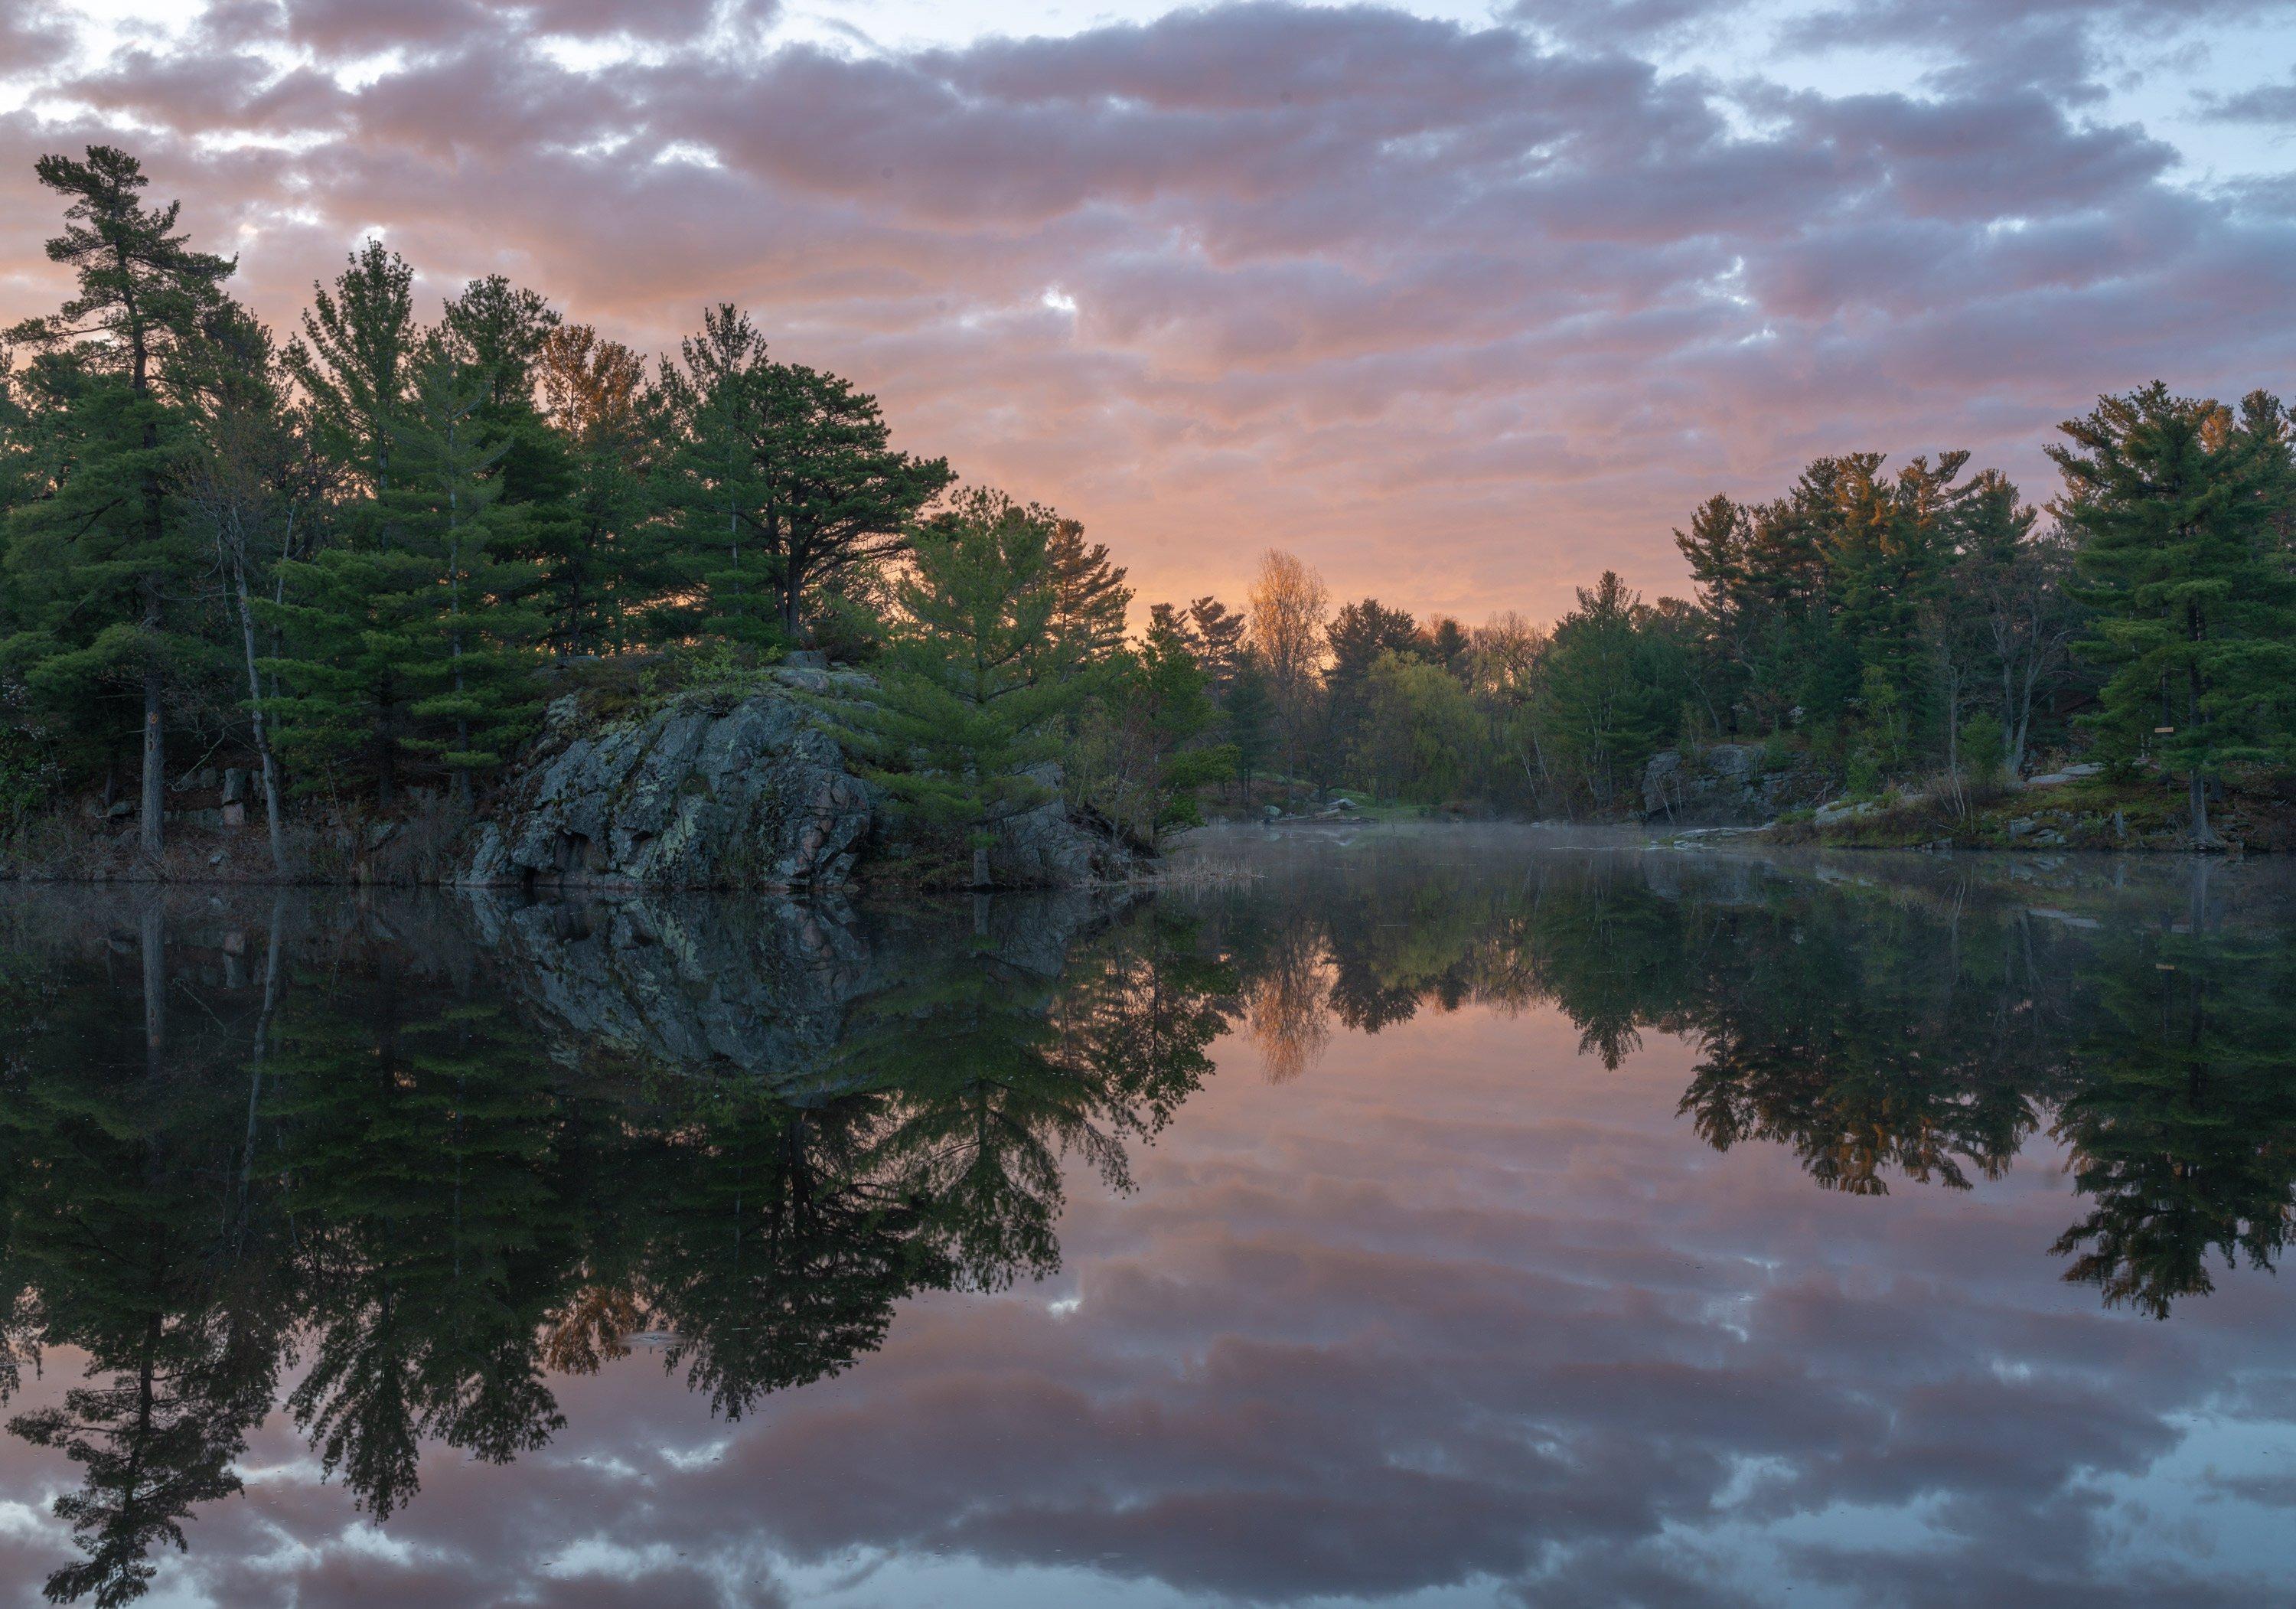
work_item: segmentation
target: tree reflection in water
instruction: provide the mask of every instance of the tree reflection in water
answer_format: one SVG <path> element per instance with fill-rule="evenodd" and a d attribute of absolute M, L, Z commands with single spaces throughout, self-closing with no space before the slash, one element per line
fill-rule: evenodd
<path fill-rule="evenodd" d="M 8 1389 L 45 1346 L 86 1354 L 86 1383 L 9 1428 L 80 1465 L 83 1486 L 57 1502 L 86 1556 L 50 1578 L 51 1598 L 123 1605 L 145 1591 L 158 1546 L 184 1547 L 184 1519 L 242 1486 L 233 1467 L 289 1368 L 301 1367 L 285 1403 L 324 1466 L 379 1520 L 415 1495 L 420 1449 L 433 1441 L 497 1464 L 542 1447 L 563 1424 L 550 1376 L 593 1372 L 644 1330 L 664 1333 L 666 1365 L 736 1419 L 762 1396 L 840 1372 L 882 1341 L 898 1302 L 921 1289 L 990 1289 L 1056 1270 L 1062 1154 L 1081 1152 L 1111 1187 L 1128 1184 L 1126 1145 L 1154 1135 L 1210 1067 L 1206 1048 L 1231 1015 L 1233 980 L 1168 914 L 1139 914 L 1021 959 L 972 942 L 970 921 L 903 933 L 884 969 L 904 981 L 846 1003 L 843 1034 L 784 1087 L 662 1060 L 627 1042 L 587 1055 L 490 971 L 445 907 L 224 932 L 152 904 L 123 937 L 100 924 L 56 955 L 62 906 L 17 914 L 48 934 L 5 974 L 8 1055 L 0 1106 Z M 253 948 L 263 982 L 238 963 Z"/>
<path fill-rule="evenodd" d="M 1979 867 L 1894 866 L 1889 878 L 1817 876 L 1775 863 L 1616 856 L 1534 859 L 1519 878 L 1496 878 L 1479 861 L 1372 858 L 1324 885 L 1305 875 L 1270 893 L 1228 899 L 1228 938 L 1239 947 L 1247 994 L 1267 971 L 1327 974 L 1330 1012 L 1346 1025 L 1373 1034 L 1429 1009 L 1559 1007 L 1581 1030 L 1580 1051 L 1615 1070 L 1651 1029 L 1686 1038 L 1699 1059 L 1678 1110 L 1717 1150 L 1751 1141 L 1787 1146 L 1822 1189 L 1884 1195 L 1893 1178 L 1958 1190 L 2002 1175 L 2037 1131 L 2062 1142 L 2089 1212 L 2055 1244 L 2068 1280 L 2098 1285 L 2106 1301 L 2165 1318 L 2177 1300 L 2210 1291 L 2209 1255 L 2269 1269 L 2296 1219 L 2296 933 L 2276 870 L 2216 871 L 2209 862 L 2149 868 L 2146 890 L 2124 888 L 2126 871 L 2070 874 L 2046 891 Z"/>
<path fill-rule="evenodd" d="M 1111 1190 L 1212 1070 L 1212 1042 L 1236 1029 L 1277 1079 L 1308 1077 L 1334 1027 L 1374 1034 L 1429 1011 L 1560 1009 L 1579 1030 L 1582 1053 L 1618 1068 L 1655 1031 L 1685 1038 L 1698 1058 L 1679 1111 L 1707 1145 L 1783 1146 L 1824 1190 L 1880 1195 L 1902 1181 L 1959 1190 L 1999 1175 L 2040 1134 L 2066 1147 L 2083 1214 L 2055 1244 L 2067 1277 L 2155 1317 L 2210 1289 L 2214 1263 L 2271 1268 L 2287 1244 L 2296 1171 L 2296 948 L 2236 875 L 2150 900 L 2071 882 L 2046 893 L 1957 869 L 1854 884 L 1754 862 L 1542 856 L 1509 867 L 1395 857 L 1113 908 L 1061 899 L 908 915 L 616 905 L 527 908 L 284 902 L 228 915 L 208 905 L 24 899 L 8 908 L 0 978 L 0 1299 L 7 1302 L 0 1390 L 57 1346 L 87 1359 L 83 1381 L 9 1428 L 77 1465 L 79 1486 L 57 1501 L 85 1556 L 50 1578 L 50 1597 L 117 1605 L 138 1597 L 199 1506 L 239 1490 L 238 1458 L 279 1395 L 326 1472 L 381 1520 L 414 1496 L 426 1444 L 503 1463 L 545 1445 L 565 1424 L 552 1383 L 627 1355 L 641 1334 L 719 1416 L 739 1419 L 767 1395 L 840 1373 L 883 1342 L 902 1299 L 923 1290 L 990 1291 L 1057 1270 L 1063 1181 L 1078 1161 Z"/>

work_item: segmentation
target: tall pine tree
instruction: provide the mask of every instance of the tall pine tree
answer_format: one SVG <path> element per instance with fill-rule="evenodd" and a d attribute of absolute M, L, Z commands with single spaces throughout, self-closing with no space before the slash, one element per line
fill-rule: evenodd
<path fill-rule="evenodd" d="M 165 692 L 198 651 L 176 622 L 201 563 L 201 546 L 168 496 L 169 472 L 189 444 L 165 392 L 168 364 L 216 303 L 234 261 L 190 250 L 176 228 L 181 202 L 151 209 L 140 194 L 149 183 L 135 159 L 111 146 L 89 146 L 84 161 L 50 154 L 35 164 L 40 184 L 68 200 L 66 231 L 46 242 L 48 259 L 74 271 L 78 290 L 55 316 L 25 321 L 9 332 L 12 342 L 53 352 L 68 349 L 86 374 L 70 423 L 70 448 L 54 459 L 60 477 L 13 521 L 9 563 L 26 596 L 26 628 L 9 641 L 8 653 L 36 685 L 65 695 L 127 681 L 136 686 L 142 711 L 140 843 L 148 855 L 161 848 L 165 792 Z"/>
<path fill-rule="evenodd" d="M 2056 515 L 2077 539 L 2078 596 L 2098 615 L 2087 651 L 2110 669 L 2098 722 L 2125 754 L 2144 745 L 2165 767 L 2186 774 L 2194 844 L 2218 843 L 2207 817 L 2208 788 L 2227 765 L 2296 761 L 2296 579 L 2277 543 L 2278 524 L 2296 500 L 2289 418 L 2277 398 L 2258 391 L 2236 413 L 2214 401 L 2175 397 L 2159 382 L 2124 396 L 2104 397 L 2091 413 L 2061 426 L 2069 441 L 2048 448 L 2066 480 Z"/>

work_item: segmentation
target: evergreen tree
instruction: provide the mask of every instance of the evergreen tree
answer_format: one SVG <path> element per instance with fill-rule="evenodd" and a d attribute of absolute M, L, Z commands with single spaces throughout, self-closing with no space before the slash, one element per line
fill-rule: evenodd
<path fill-rule="evenodd" d="M 1249 804 L 1252 777 L 1264 767 L 1275 750 L 1276 710 L 1264 676 L 1254 659 L 1247 654 L 1240 658 L 1227 690 L 1225 709 L 1227 738 L 1233 749 L 1241 800 Z"/>
<path fill-rule="evenodd" d="M 1751 567 L 1752 525 L 1749 509 L 1718 493 L 1693 512 L 1688 530 L 1675 529 L 1675 544 L 1690 570 L 1709 628 L 1708 653 L 1719 663 L 1719 674 L 1713 678 L 1719 703 L 1729 714 L 1729 729 L 1734 731 L 1739 705 L 1753 684 L 1760 612 Z"/>
<path fill-rule="evenodd" d="M 779 630 L 773 592 L 776 573 L 748 517 L 768 499 L 766 483 L 750 446 L 765 429 L 761 407 L 765 388 L 757 377 L 767 361 L 764 339 L 730 303 L 705 311 L 702 332 L 681 342 L 682 368 L 664 365 L 660 386 L 670 436 L 661 490 L 679 562 L 676 603 L 666 604 L 657 629 L 671 638 L 703 632 L 756 648 L 777 640 Z"/>
<path fill-rule="evenodd" d="M 508 444 L 486 439 L 482 377 L 434 341 L 421 362 L 391 447 L 393 487 L 379 502 L 375 539 L 332 548 L 287 568 L 289 603 L 275 612 L 291 636 L 283 672 L 289 692 L 278 702 L 282 745 L 334 768 L 364 753 L 374 768 L 382 802 L 390 804 L 405 760 L 426 758 L 449 774 L 458 800 L 469 800 L 472 775 L 500 765 L 532 716 L 533 693 L 528 649 L 539 626 L 522 599 L 535 583 L 534 567 L 507 554 L 517 530 L 498 512 L 503 483 L 493 472 Z"/>
<path fill-rule="evenodd" d="M 971 847 L 971 885 L 980 889 L 991 883 L 990 850 L 998 824 L 1053 797 L 1037 768 L 1058 757 L 1062 722 L 1094 690 L 1072 643 L 1051 630 L 1059 601 L 1049 555 L 1054 523 L 1041 511 L 1019 505 L 1000 493 L 976 488 L 918 529 L 910 575 L 898 588 L 901 613 L 877 688 L 868 702 L 849 702 L 834 709 L 846 737 L 897 809 L 929 833 L 960 839 Z"/>
<path fill-rule="evenodd" d="M 684 372 L 674 373 L 666 390 L 675 407 L 680 435 L 670 491 L 698 581 L 708 589 L 712 630 L 750 643 L 802 640 L 807 608 L 857 571 L 880 564 L 904 551 L 910 521 L 953 480 L 943 459 L 920 460 L 890 447 L 890 431 L 874 398 L 834 374 L 771 360 L 746 316 L 726 304 L 707 315 L 703 332 L 683 345 Z M 777 606 L 768 614 L 755 603 L 760 582 L 769 585 Z"/>
<path fill-rule="evenodd" d="M 411 383 L 421 335 L 412 315 L 412 267 L 401 258 L 372 238 L 359 248 L 331 289 L 314 283 L 312 307 L 302 315 L 302 337 L 288 344 L 284 359 L 309 407 L 319 445 L 373 497 L 390 489 L 391 453 Z"/>
<path fill-rule="evenodd" d="M 278 555 L 294 552 L 296 522 L 311 515 L 328 483 L 287 400 L 287 376 L 267 330 L 235 305 L 225 304 L 211 319 L 191 354 L 179 390 L 185 400 L 199 448 L 179 472 L 184 496 L 208 533 L 228 611 L 234 621 L 252 745 L 257 751 L 274 870 L 286 873 L 279 772 L 268 735 L 255 607 Z"/>
<path fill-rule="evenodd" d="M 571 477 L 567 520 L 554 524 L 534 546 L 544 571 L 536 603 L 547 622 L 545 641 L 561 654 L 589 653 L 626 645 L 644 608 L 668 583 L 648 514 L 652 408 L 642 362 L 627 347 L 602 338 L 587 325 L 561 325 L 546 336 L 537 370 L 549 421 L 563 443 Z"/>
<path fill-rule="evenodd" d="M 1416 620 L 1407 612 L 1382 605 L 1374 597 L 1342 605 L 1332 617 L 1324 633 L 1330 658 L 1324 670 L 1324 699 L 1320 749 L 1325 768 L 1342 769 L 1360 753 L 1368 711 L 1369 681 L 1373 668 L 1384 654 L 1417 657 L 1424 649 Z"/>
<path fill-rule="evenodd" d="M 2083 646 L 2110 669 L 2097 723 L 2124 754 L 2146 746 L 2163 766 L 2186 773 L 2194 843 L 2216 843 L 2207 816 L 2208 786 L 2230 765 L 2296 760 L 2296 579 L 2275 538 L 2296 496 L 2288 417 L 2277 399 L 2258 391 L 2235 413 L 2216 402 L 2174 397 L 2158 382 L 2125 396 L 2103 398 L 2091 413 L 2061 426 L 2070 443 L 2048 448 L 2066 480 L 2055 513 L 2077 540 L 2078 597 L 2097 613 L 2096 632 Z"/>
<path fill-rule="evenodd" d="M 1471 639 L 1467 631 L 1455 617 L 1440 616 L 1427 624 L 1419 634 L 1419 656 L 1463 682 L 1468 677 L 1467 660 L 1471 650 Z"/>
<path fill-rule="evenodd" d="M 1086 661 L 1100 660 L 1122 646 L 1131 589 L 1124 585 L 1125 568 L 1112 564 L 1105 544 L 1086 542 L 1081 522 L 1054 516 L 1047 556 L 1057 601 L 1052 629 L 1068 641 L 1070 652 Z"/>
<path fill-rule="evenodd" d="M 1215 702 L 1225 702 L 1247 656 L 1245 617 L 1228 610 L 1217 597 L 1208 595 L 1192 601 L 1186 612 L 1187 624 L 1193 632 L 1196 652 L 1207 676 Z"/>
<path fill-rule="evenodd" d="M 1578 591 L 1578 606 L 1556 627 L 1546 661 L 1541 718 L 1557 749 L 1583 776 L 1599 810 L 1613 809 L 1627 777 L 1671 735 L 1686 684 L 1676 644 L 1663 634 L 1647 629 L 1650 612 L 1612 571 L 1605 571 L 1595 588 Z"/>
<path fill-rule="evenodd" d="M 1113 757 L 1105 783 L 1086 792 L 1091 801 L 1137 841 L 1152 845 L 1161 829 L 1200 823 L 1194 794 L 1204 784 L 1233 774 L 1234 751 L 1209 740 L 1221 716 L 1185 631 L 1171 611 L 1152 614 L 1148 629 L 1138 646 L 1119 649 L 1107 659 L 1109 689 L 1096 720 L 1087 724 L 1086 737 L 1099 732 Z"/>
<path fill-rule="evenodd" d="M 509 442 L 490 439 L 481 411 L 488 398 L 470 387 L 470 369 L 436 350 L 422 364 L 396 451 L 403 470 L 398 488 L 385 500 L 390 522 L 411 549 L 422 554 L 435 582 L 427 628 L 426 694 L 408 705 L 422 731 L 406 746 L 432 757 L 451 774 L 458 798 L 468 804 L 472 774 L 498 767 L 505 759 L 530 718 L 533 692 L 525 650 L 537 635 L 537 623 L 522 600 L 536 582 L 532 565 L 508 556 L 516 532 L 499 517 L 505 481 L 488 473 L 509 453 Z"/>
<path fill-rule="evenodd" d="M 440 333 L 455 359 L 473 372 L 484 390 L 483 406 L 496 410 L 533 403 L 535 369 L 562 318 L 537 291 L 514 286 L 500 274 L 469 282 L 462 294 L 446 304 Z"/>
<path fill-rule="evenodd" d="M 197 642 L 170 620 L 192 589 L 201 551 L 168 496 L 168 474 L 188 441 L 164 395 L 168 364 L 215 303 L 234 261 L 189 250 L 176 228 L 180 202 L 152 209 L 140 197 L 148 182 L 135 160 L 111 146 L 90 145 L 83 161 L 50 154 L 35 164 L 40 184 L 69 200 L 66 231 L 46 242 L 48 259 L 74 271 L 78 291 L 55 316 L 25 321 L 9 332 L 12 342 L 53 351 L 68 347 L 88 377 L 70 420 L 70 452 L 53 460 L 65 472 L 46 496 L 18 513 L 8 558 L 27 595 L 28 628 L 11 640 L 6 652 L 35 685 L 66 696 L 131 681 L 142 695 L 140 843 L 148 855 L 161 848 L 165 779 L 165 691 L 197 655 Z"/>

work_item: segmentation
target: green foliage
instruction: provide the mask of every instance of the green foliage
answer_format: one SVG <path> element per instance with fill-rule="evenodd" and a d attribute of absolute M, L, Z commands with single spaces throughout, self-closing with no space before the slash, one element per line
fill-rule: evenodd
<path fill-rule="evenodd" d="M 1367 677 L 1365 712 L 1359 739 L 1363 771 L 1382 795 L 1423 804 L 1435 804 L 1461 796 L 1471 788 L 1488 748 L 1487 724 L 1462 684 L 1444 666 L 1389 652 L 1375 661 Z"/>
<path fill-rule="evenodd" d="M 1041 768 L 1059 757 L 1063 723 L 1095 690 L 1072 643 L 1050 629 L 1059 602 L 1049 554 L 1055 521 L 993 490 L 970 490 L 914 532 L 912 574 L 898 587 L 899 612 L 873 693 L 830 706 L 848 743 L 900 814 L 945 844 L 971 846 L 974 885 L 988 882 L 988 846 L 996 824 L 1050 799 L 1054 790 Z"/>
<path fill-rule="evenodd" d="M 902 553 L 911 521 L 953 478 L 943 459 L 921 460 L 890 448 L 890 432 L 874 398 L 833 374 L 772 360 L 746 316 L 725 304 L 707 313 L 703 332 L 682 346 L 683 367 L 665 374 L 662 398 L 676 429 L 662 494 L 675 521 L 687 582 L 702 603 L 681 610 L 688 629 L 699 617 L 709 629 L 751 644 L 802 641 L 807 612 L 828 587 Z"/>
<path fill-rule="evenodd" d="M 2063 426 L 2070 443 L 2049 449 L 2067 479 L 2059 516 L 2078 537 L 2079 598 L 2096 613 L 2095 629 L 2083 649 L 2109 670 L 2095 725 L 2119 753 L 2142 749 L 2190 778 L 2195 838 L 2206 842 L 2205 784 L 2234 764 L 2286 764 L 2296 759 L 2296 579 L 2278 533 L 2296 501 L 2289 420 L 2278 400 L 2258 391 L 2236 413 L 2216 403 L 2174 397 L 2158 382 L 2126 396 L 2104 398 L 2092 413 Z"/>
<path fill-rule="evenodd" d="M 176 229 L 181 203 L 151 209 L 139 194 L 148 183 L 135 160 L 113 147 L 93 145 L 82 161 L 51 154 L 35 163 L 40 184 L 67 200 L 65 231 L 46 242 L 47 257 L 74 273 L 76 292 L 54 316 L 21 322 L 6 338 L 47 357 L 35 420 L 49 440 L 35 452 L 46 473 L 11 513 L 6 564 L 13 629 L 0 645 L 0 657 L 64 718 L 101 720 L 106 694 L 132 683 L 141 695 L 141 844 L 147 854 L 161 848 L 168 695 L 201 669 L 203 644 L 183 603 L 195 594 L 202 552 L 168 488 L 192 442 L 169 394 L 176 359 L 217 308 L 232 261 L 190 250 Z"/>
<path fill-rule="evenodd" d="M 500 766 L 533 718 L 530 645 L 540 622 L 517 601 L 534 586 L 534 566 L 511 555 L 518 528 L 501 505 L 504 480 L 495 473 L 510 444 L 489 436 L 480 417 L 484 379 L 434 342 L 424 357 L 392 439 L 392 487 L 381 497 L 369 541 L 340 546 L 283 567 L 286 600 L 266 612 L 285 633 L 287 648 L 271 664 L 284 689 L 272 702 L 283 751 L 306 767 L 306 787 L 339 780 L 347 765 L 371 768 L 386 804 L 408 759 L 430 762 L 466 790 L 472 775 Z"/>
<path fill-rule="evenodd" d="M 1883 790 L 1884 772 L 1881 759 L 1872 748 L 1861 747 L 1852 752 L 1846 769 L 1844 784 L 1845 792 L 1853 800 L 1868 800 L 1878 797 Z"/>
<path fill-rule="evenodd" d="M 1959 734 L 1959 751 L 1964 773 L 1980 783 L 1997 783 L 2003 768 L 2005 733 L 2000 719 L 1989 711 L 1981 711 L 1969 718 Z"/>
<path fill-rule="evenodd" d="M 287 347 L 286 362 L 310 408 L 314 428 L 321 448 L 371 493 L 385 492 L 390 484 L 390 453 L 412 379 L 419 335 L 413 316 L 411 266 L 376 239 L 364 242 L 331 288 L 313 283 L 313 306 L 302 315 L 302 335 Z"/>
<path fill-rule="evenodd" d="M 1275 704 L 1266 678 L 1255 661 L 1247 659 L 1238 666 L 1226 698 L 1226 734 L 1234 754 L 1237 780 L 1246 798 L 1253 777 L 1262 770 L 1275 750 Z"/>
<path fill-rule="evenodd" d="M 1152 844 L 1160 830 L 1199 824 L 1198 791 L 1237 773 L 1237 749 L 1211 740 L 1222 717 L 1210 694 L 1209 678 L 1177 615 L 1168 610 L 1156 612 L 1140 645 L 1115 650 L 1103 666 L 1101 693 L 1067 759 L 1072 791 L 1136 841 Z"/>
<path fill-rule="evenodd" d="M 1578 589 L 1578 606 L 1557 626 L 1546 660 L 1540 718 L 1558 753 L 1582 776 L 1598 809 L 1611 809 L 1644 759 L 1673 737 L 1673 722 L 1685 689 L 1686 666 L 1672 634 L 1655 629 L 1652 614 L 1613 572 L 1605 571 L 1595 589 Z"/>
<path fill-rule="evenodd" d="M 498 275 L 471 281 L 424 329 L 406 261 L 369 240 L 314 297 L 285 349 L 221 291 L 233 263 L 192 250 L 175 207 L 149 207 L 135 160 L 102 145 L 36 167 L 67 213 L 49 255 L 76 276 L 70 300 L 8 332 L 0 365 L 0 660 L 64 785 L 113 784 L 138 756 L 146 849 L 158 848 L 168 746 L 180 738 L 344 805 L 444 784 L 467 800 L 533 728 L 544 697 L 603 658 L 644 655 L 654 681 L 746 677 L 806 642 L 849 664 L 885 658 L 885 701 L 866 741 L 900 808 L 954 846 L 1046 793 L 1058 759 L 1070 793 L 1144 841 L 1280 763 L 1287 789 L 1352 784 L 1398 797 L 1620 817 L 1640 809 L 1639 770 L 1660 749 L 1759 741 L 1766 768 L 1853 767 L 1860 792 L 1957 764 L 1964 773 L 2015 772 L 2099 688 L 2089 726 L 2116 764 L 2181 772 L 2196 839 L 2226 773 L 2296 765 L 2296 475 L 2285 410 L 2262 391 L 2233 408 L 2146 387 L 2068 424 L 2053 529 L 2005 478 L 1955 450 L 1895 462 L 1870 450 L 1817 458 L 1770 502 L 1709 498 L 1676 536 L 1697 597 L 1644 602 L 1608 572 L 1550 632 L 1508 614 L 1474 629 L 1361 598 L 1332 613 L 1324 583 L 1294 556 L 1267 554 L 1246 616 L 1208 595 L 1156 609 L 1129 641 L 1127 572 L 1080 525 L 1040 506 L 969 496 L 932 514 L 952 480 L 946 463 L 897 451 L 875 399 L 840 377 L 774 359 L 749 316 L 721 303 L 660 372 Z"/>

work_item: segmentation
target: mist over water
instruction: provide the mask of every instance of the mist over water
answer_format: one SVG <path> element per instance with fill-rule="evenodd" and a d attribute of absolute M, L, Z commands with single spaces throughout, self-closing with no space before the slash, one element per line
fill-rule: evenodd
<path fill-rule="evenodd" d="M 2281 1277 L 2296 1179 L 2296 880 L 2269 863 L 1683 854 L 1556 828 L 1300 828 L 1195 834 L 1153 894 L 983 899 L 931 907 L 638 899 L 521 905 L 488 897 L 10 891 L 0 903 L 0 1251 L 10 1390 L 0 1449 L 0 1601 L 198 1604 L 1777 1603 L 2259 1603 L 2284 1592 L 2296 1478 L 2296 1309 Z"/>

